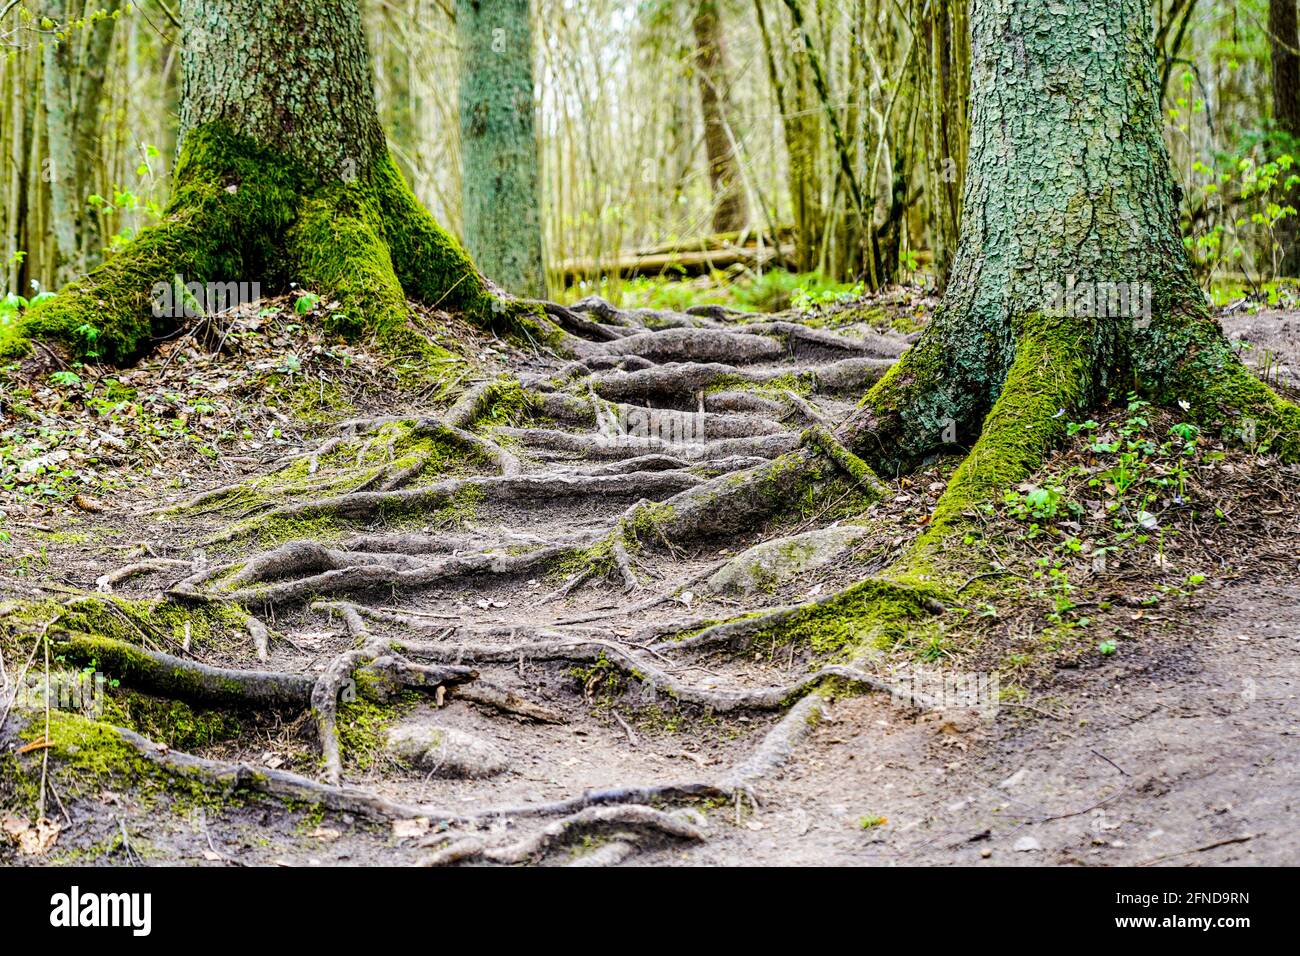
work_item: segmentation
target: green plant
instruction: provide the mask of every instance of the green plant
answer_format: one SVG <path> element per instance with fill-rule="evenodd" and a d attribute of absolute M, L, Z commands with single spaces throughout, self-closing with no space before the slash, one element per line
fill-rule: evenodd
<path fill-rule="evenodd" d="M 82 379 L 78 374 L 70 370 L 60 370 L 50 374 L 49 379 L 52 384 L 68 387 L 76 387 L 82 385 Z"/>

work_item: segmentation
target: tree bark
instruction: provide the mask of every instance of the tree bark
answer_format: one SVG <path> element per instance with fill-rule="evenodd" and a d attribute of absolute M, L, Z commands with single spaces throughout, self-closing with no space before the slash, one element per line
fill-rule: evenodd
<path fill-rule="evenodd" d="M 1177 227 L 1180 198 L 1162 135 L 1150 5 L 1144 0 L 1103 0 L 1069 7 L 1052 0 L 974 0 L 971 9 L 971 121 L 960 240 L 943 305 L 919 341 L 871 392 L 843 435 L 860 455 L 900 467 L 946 445 L 964 445 L 988 431 L 985 418 L 998 403 L 1009 422 L 1017 406 L 1032 407 L 1026 388 L 1085 405 L 1112 390 L 1137 390 L 1163 402 L 1187 401 L 1195 420 L 1218 424 L 1247 416 L 1276 433 L 1286 455 L 1300 454 L 1300 410 L 1278 398 L 1243 367 L 1207 312 Z M 1017 458 L 1019 473 L 1047 447 L 1041 444 Z M 1015 376 L 1018 394 L 1005 391 L 1013 366 L 1028 362 Z"/>
<path fill-rule="evenodd" d="M 733 133 L 729 125 L 730 96 L 718 0 L 699 0 L 692 19 L 696 45 L 694 59 L 704 125 L 704 136 L 710 179 L 714 197 L 713 228 L 715 233 L 738 231 L 746 225 L 748 214 L 741 173 L 734 148 Z"/>
<path fill-rule="evenodd" d="M 514 294 L 535 298 L 545 295 L 546 285 L 540 218 L 540 177 L 535 122 L 532 37 L 529 0 L 464 0 L 457 7 L 457 28 L 461 49 L 460 114 L 465 245 L 483 272 Z"/>
<path fill-rule="evenodd" d="M 1282 149 L 1295 157 L 1300 149 L 1300 51 L 1300 32 L 1297 28 L 1297 0 L 1270 0 L 1268 18 L 1271 51 L 1273 119 L 1277 130 L 1285 136 Z M 1298 211 L 1278 223 L 1276 240 L 1281 246 L 1280 274 L 1287 276 L 1300 275 L 1300 186 L 1287 191 L 1285 203 Z"/>
<path fill-rule="evenodd" d="M 1129 307 L 1133 315 L 1089 316 L 1090 351 L 1099 370 L 1118 373 L 1134 336 L 1154 315 L 1201 302 L 1177 228 L 1179 196 L 1163 139 L 1153 54 L 1151 10 L 1145 0 L 1109 0 L 1065 9 L 1050 0 L 976 0 L 972 5 L 971 127 L 960 240 L 937 328 L 951 346 L 948 373 L 954 406 L 966 406 L 972 396 L 984 396 L 966 415 L 981 415 L 1011 364 L 1015 343 L 1013 321 L 1032 314 L 1056 310 L 1067 289 L 1109 293 L 1110 287 L 1150 289 L 1150 309 L 1141 298 Z M 1089 304 L 1079 300 L 1071 312 L 1087 312 Z"/>
<path fill-rule="evenodd" d="M 181 0 L 183 67 L 179 142 L 181 151 L 189 134 L 203 126 L 218 122 L 293 160 L 323 180 L 342 180 L 368 172 L 386 151 L 373 96 L 368 55 L 357 3 L 285 0 Z"/>
<path fill-rule="evenodd" d="M 52 271 L 56 282 L 62 282 L 78 264 L 78 234 L 79 207 L 72 93 L 73 56 L 69 37 L 60 40 L 50 36 L 43 45 L 43 82 L 45 101 L 46 137 L 49 152 L 45 160 L 43 176 L 49 184 L 56 255 Z M 43 15 L 65 32 L 71 29 L 66 2 L 49 2 L 42 9 Z"/>
<path fill-rule="evenodd" d="M 85 47 L 78 82 L 73 125 L 76 151 L 76 180 L 79 190 L 77 196 L 79 203 L 85 203 L 89 192 L 94 189 L 95 166 L 100 154 L 102 101 L 109 56 L 121 6 L 120 0 L 111 0 L 99 7 L 100 17 L 88 25 L 91 36 Z M 79 241 L 83 266 L 97 265 L 103 258 L 106 239 L 100 216 L 82 207 Z"/>

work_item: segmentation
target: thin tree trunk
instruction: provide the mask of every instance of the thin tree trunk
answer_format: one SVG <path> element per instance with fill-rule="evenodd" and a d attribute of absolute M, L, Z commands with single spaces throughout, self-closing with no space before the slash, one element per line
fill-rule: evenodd
<path fill-rule="evenodd" d="M 1268 24 L 1271 46 L 1273 119 L 1277 129 L 1285 136 L 1284 149 L 1296 157 L 1300 148 L 1300 51 L 1300 33 L 1297 29 L 1297 0 L 1269 0 Z M 1281 220 L 1277 227 L 1275 239 L 1281 247 L 1279 271 L 1284 276 L 1300 275 L 1300 187 L 1288 190 L 1286 202 L 1295 212 Z"/>
<path fill-rule="evenodd" d="M 78 264 L 78 213 L 79 205 L 76 154 L 73 131 L 74 120 L 71 87 L 72 52 L 69 39 L 58 40 L 52 36 L 45 39 L 43 50 L 43 77 L 46 129 L 49 153 L 44 162 L 44 177 L 49 185 L 53 221 L 52 225 L 57 259 L 52 270 L 52 279 L 56 284 L 62 282 Z M 71 29 L 66 2 L 45 4 L 43 15 L 66 31 Z"/>
<path fill-rule="evenodd" d="M 518 295 L 534 298 L 544 296 L 546 281 L 540 219 L 540 181 L 533 87 L 533 50 L 529 0 L 462 0 L 457 9 L 457 27 L 461 50 L 460 114 L 465 242 L 470 253 L 486 275 Z"/>
<path fill-rule="evenodd" d="M 99 157 L 102 137 L 101 108 L 109 58 L 117 20 L 114 15 L 120 7 L 120 0 L 110 0 L 101 8 L 103 16 L 87 26 L 91 33 L 80 66 L 73 125 L 76 154 L 76 180 L 78 204 L 84 203 L 92 188 L 95 166 Z M 83 210 L 78 242 L 82 267 L 94 267 L 102 257 L 105 242 L 100 215 L 89 210 Z"/>
<path fill-rule="evenodd" d="M 737 231 L 746 225 L 748 213 L 738 159 L 734 151 L 729 122 L 731 106 L 719 5 L 717 0 L 699 0 L 692 19 L 696 45 L 694 59 L 704 123 L 704 138 L 714 199 L 713 230 L 718 233 Z"/>

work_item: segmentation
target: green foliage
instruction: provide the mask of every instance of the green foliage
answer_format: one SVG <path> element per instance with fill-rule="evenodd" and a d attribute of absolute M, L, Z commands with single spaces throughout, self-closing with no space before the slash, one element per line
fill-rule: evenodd
<path fill-rule="evenodd" d="M 1283 252 L 1277 230 L 1282 221 L 1298 216 L 1289 198 L 1300 181 L 1294 158 L 1294 146 L 1276 130 L 1248 131 L 1227 148 L 1216 148 L 1210 137 L 1211 148 L 1191 161 L 1183 176 L 1186 194 L 1183 239 L 1195 270 L 1207 288 L 1215 276 L 1241 269 L 1255 288 L 1278 276 Z M 1191 94 L 1194 78 L 1190 70 L 1181 74 L 1182 89 L 1166 112 L 1168 128 L 1178 140 L 1192 144 L 1193 127 L 1198 127 L 1207 113 L 1205 101 Z"/>
<path fill-rule="evenodd" d="M 671 311 L 682 311 L 695 305 L 719 305 L 744 311 L 769 312 L 795 308 L 812 313 L 828 305 L 846 303 L 856 299 L 862 291 L 862 285 L 836 282 L 816 272 L 800 273 L 773 268 L 760 274 L 746 273 L 736 278 L 718 271 L 692 280 L 669 274 L 621 279 L 602 278 L 598 283 L 581 283 L 566 291 L 566 298 L 571 301 L 595 294 L 625 308 L 646 308 Z"/>

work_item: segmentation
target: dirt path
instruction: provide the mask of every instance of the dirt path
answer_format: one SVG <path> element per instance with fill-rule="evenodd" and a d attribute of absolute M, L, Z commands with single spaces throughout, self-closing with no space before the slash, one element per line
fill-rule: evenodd
<path fill-rule="evenodd" d="M 764 808 L 747 825 L 693 854 L 689 862 L 872 865 L 1210 865 L 1214 864 L 1295 865 L 1300 859 L 1300 839 L 1295 830 L 1300 759 L 1300 589 L 1294 581 L 1234 584 L 1210 599 L 1191 633 L 1103 667 L 1061 674 L 1058 720 L 1002 712 L 993 724 L 969 719 L 957 725 L 933 714 L 912 720 L 878 695 L 845 700 L 771 792 Z M 886 816 L 888 824 L 864 831 L 862 817 Z"/>
<path fill-rule="evenodd" d="M 1238 580 L 1197 596 L 1159 639 L 1126 641 L 1116 657 L 1063 656 L 1053 677 L 995 715 L 903 705 L 881 692 L 885 655 L 841 661 L 835 642 L 863 637 L 803 626 L 788 609 L 868 579 L 908 545 L 931 514 L 953 462 L 941 460 L 900 480 L 865 479 L 816 443 L 907 344 L 864 323 L 823 328 L 707 314 L 617 313 L 597 305 L 565 317 L 579 362 L 515 356 L 515 383 L 484 382 L 451 407 L 417 417 L 359 419 L 334 430 L 315 451 L 194 499 L 148 494 L 131 515 L 107 514 L 77 536 L 104 545 L 58 544 L 49 533 L 18 529 L 14 540 L 52 568 L 38 584 L 27 571 L 2 581 L 7 596 L 108 592 L 124 600 L 88 636 L 143 645 L 153 657 L 134 670 L 137 689 L 164 696 L 173 670 L 217 688 L 244 723 L 189 744 L 209 779 L 256 781 L 271 767 L 298 809 L 261 797 L 172 799 L 178 814 L 159 814 L 150 790 L 96 786 L 68 794 L 58 852 L 65 861 L 259 863 L 474 862 L 754 864 L 1297 862 L 1293 817 L 1299 591 L 1293 582 Z M 58 647 L 71 663 L 104 665 L 106 648 L 74 633 Z M 863 695 L 803 696 L 827 677 Z M 170 623 L 177 612 L 206 614 L 203 630 Z M 137 741 L 151 760 L 190 759 Z M 816 469 L 781 469 L 791 454 L 819 462 Z"/>

